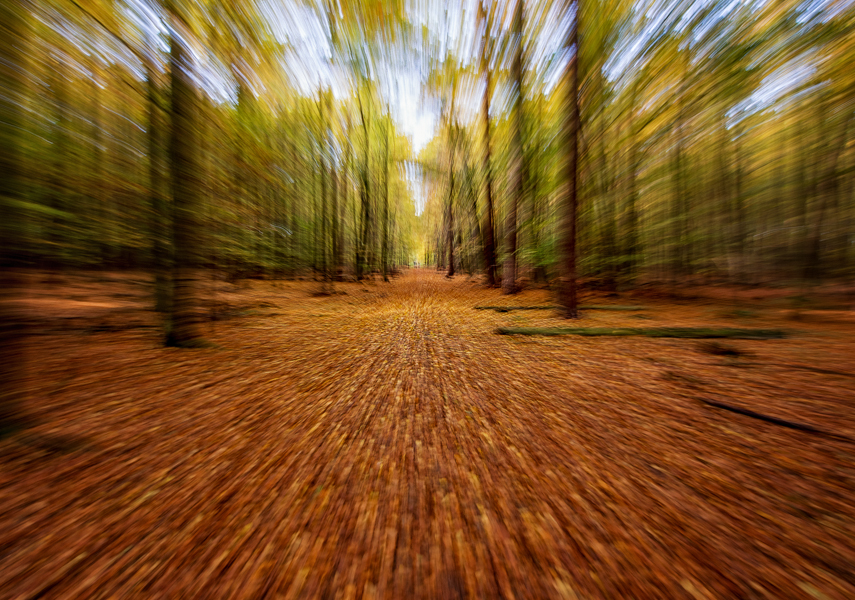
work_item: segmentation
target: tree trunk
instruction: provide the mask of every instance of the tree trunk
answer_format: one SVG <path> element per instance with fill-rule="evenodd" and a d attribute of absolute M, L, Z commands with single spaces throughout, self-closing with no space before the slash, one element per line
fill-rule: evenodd
<path fill-rule="evenodd" d="M 26 66 L 29 37 L 27 22 L 28 3 L 14 0 L 0 3 L 0 19 L 9 38 L 0 43 L 0 110 L 0 229 L 0 438 L 23 424 L 23 391 L 25 331 L 14 305 L 21 295 L 23 281 L 18 270 L 22 265 L 25 222 L 20 203 L 26 199 L 25 180 L 27 119 L 24 113 L 28 70 Z"/>
<path fill-rule="evenodd" d="M 637 179 L 640 162 L 638 136 L 640 132 L 635 125 L 634 113 L 637 102 L 637 82 L 633 87 L 633 92 L 631 104 L 631 116 L 630 125 L 628 167 L 629 175 L 627 204 L 626 231 L 625 265 L 628 278 L 633 281 L 637 274 L 640 254 L 640 240 L 638 210 L 638 203 L 639 197 Z"/>
<path fill-rule="evenodd" d="M 601 229 L 602 235 L 604 266 L 604 275 L 603 280 L 605 288 L 609 291 L 616 291 L 616 265 L 617 247 L 614 198 L 612 183 L 613 179 L 608 166 L 606 139 L 605 115 L 602 109 L 605 105 L 602 76 L 597 73 L 598 104 L 601 108 L 598 118 L 598 142 L 597 146 L 599 178 L 599 192 L 602 215 Z"/>
<path fill-rule="evenodd" d="M 389 142 L 389 129 L 390 125 L 387 123 L 386 130 L 384 160 L 384 203 L 383 226 L 383 235 L 381 255 L 383 282 L 388 282 L 388 263 L 389 257 L 388 253 L 389 247 Z"/>
<path fill-rule="evenodd" d="M 483 173 L 486 201 L 485 208 L 484 245 L 483 243 L 484 263 L 487 285 L 493 288 L 497 283 L 497 267 L 494 216 L 493 185 L 493 176 L 491 168 L 491 137 L 490 114 L 491 74 L 488 62 L 490 33 L 484 0 L 479 3 L 479 13 L 485 28 L 484 39 L 481 49 L 480 68 L 485 76 L 485 87 L 482 99 L 481 115 L 483 122 L 484 134 Z"/>
<path fill-rule="evenodd" d="M 312 163 L 312 183 L 313 187 L 311 212 L 312 210 L 312 280 L 316 280 L 318 272 L 318 258 L 319 240 L 320 236 L 319 231 L 319 220 L 318 216 L 319 210 L 319 200 L 323 168 L 320 164 L 321 161 L 320 152 Z"/>
<path fill-rule="evenodd" d="M 332 178 L 331 210 L 332 224 L 332 264 L 331 268 L 333 281 L 340 281 L 340 274 L 342 258 L 341 254 L 340 223 L 339 208 L 341 203 L 339 198 L 341 185 L 339 172 L 334 165 L 331 172 Z"/>
<path fill-rule="evenodd" d="M 328 181 L 332 166 L 327 156 L 327 127 L 325 110 L 326 96 L 322 92 L 319 101 L 321 130 L 319 138 L 319 173 L 321 180 L 321 198 L 319 248 L 321 261 L 322 281 L 322 293 L 329 293 L 330 276 L 328 254 L 329 247 L 328 200 Z"/>
<path fill-rule="evenodd" d="M 580 125 L 578 98 L 579 25 L 580 11 L 580 0 L 574 0 L 574 17 L 566 44 L 567 50 L 573 52 L 573 58 L 568 65 L 566 74 L 568 95 L 567 103 L 568 113 L 566 121 L 565 142 L 567 149 L 567 159 L 566 186 L 561 233 L 561 272 L 559 294 L 559 301 L 565 318 L 578 318 L 577 295 L 577 267 L 576 263 L 577 221 L 577 181 L 578 141 Z"/>
<path fill-rule="evenodd" d="M 55 138 L 53 150 L 53 166 L 50 185 L 50 205 L 56 212 L 51 220 L 49 238 L 52 246 L 48 254 L 48 261 L 50 269 L 59 270 L 65 262 L 65 254 L 63 250 L 65 238 L 64 232 L 66 226 L 65 219 L 60 215 L 65 211 L 71 189 L 68 183 L 68 168 L 71 162 L 71 158 L 69 134 L 70 130 L 68 114 L 69 97 L 64 65 L 58 65 L 57 70 L 51 73 L 50 85 L 54 92 L 54 99 L 56 106 L 56 119 Z M 58 60 L 65 61 L 64 57 Z"/>
<path fill-rule="evenodd" d="M 199 163 L 197 155 L 198 135 L 195 117 L 198 107 L 195 90 L 189 74 L 191 65 L 179 40 L 173 36 L 170 41 L 170 77 L 172 94 L 171 117 L 170 163 L 173 199 L 173 239 L 174 257 L 172 273 L 173 293 L 171 316 L 167 334 L 167 345 L 189 347 L 201 345 L 200 319 L 195 304 L 196 283 L 194 271 L 200 267 L 199 229 L 198 216 L 200 208 L 199 195 Z"/>
<path fill-rule="evenodd" d="M 523 0 L 517 0 L 514 13 L 513 26 L 513 34 L 516 44 L 512 66 L 512 78 L 514 82 L 514 93 L 511 125 L 512 129 L 514 155 L 512 161 L 510 191 L 510 199 L 506 219 L 506 239 L 505 256 L 502 278 L 502 290 L 504 294 L 512 294 L 518 291 L 516 280 L 517 276 L 517 210 L 523 195 L 523 176 L 522 169 L 523 153 L 521 131 L 522 90 Z"/>
<path fill-rule="evenodd" d="M 693 202 L 691 200 L 692 191 L 686 184 L 686 137 L 685 128 L 689 117 L 686 104 L 688 92 L 691 57 L 688 49 L 681 53 L 684 62 L 681 82 L 678 94 L 678 111 L 675 143 L 674 148 L 674 165 L 675 195 L 673 209 L 674 236 L 673 271 L 674 281 L 679 277 L 692 274 L 693 254 L 692 241 L 690 235 L 690 213 Z"/>
<path fill-rule="evenodd" d="M 149 199 L 151 210 L 150 232 L 152 243 L 152 266 L 155 282 L 155 311 L 168 315 L 170 301 L 169 278 L 169 262 L 167 244 L 165 238 L 168 222 L 168 204 L 164 189 L 161 165 L 161 123 L 159 117 L 158 95 L 153 66 L 149 60 L 145 62 L 148 99 L 148 130 L 147 134 L 149 162 Z"/>
<path fill-rule="evenodd" d="M 368 248 L 370 233 L 370 171 L 370 145 L 368 125 L 362 105 L 361 94 L 358 94 L 358 99 L 361 119 L 364 137 L 364 163 L 361 170 L 361 180 L 360 193 L 362 212 L 362 227 L 361 238 L 359 242 L 359 251 L 357 255 L 357 278 L 362 279 Z"/>
<path fill-rule="evenodd" d="M 101 87 L 98 82 L 100 69 L 93 66 L 92 95 L 92 129 L 93 151 L 91 192 L 94 200 L 94 210 L 91 234 L 93 239 L 93 251 L 97 265 L 101 268 L 105 268 L 110 257 L 110 246 L 107 240 L 110 230 L 106 199 L 107 193 L 106 187 L 105 166 L 108 158 L 103 150 L 104 143 L 103 139 L 104 127 L 102 120 L 102 108 Z"/>
<path fill-rule="evenodd" d="M 350 135 L 350 115 L 348 110 L 346 129 L 345 144 L 345 157 L 339 182 L 339 206 L 340 210 L 339 229 L 339 241 L 338 245 L 339 253 L 337 264 L 340 268 L 340 272 L 339 279 L 343 281 L 345 268 L 345 249 L 347 208 L 349 203 L 350 193 L 350 183 L 349 183 L 351 156 Z"/>
<path fill-rule="evenodd" d="M 454 169 L 456 145 L 456 132 L 452 129 L 451 150 L 449 164 L 449 186 L 446 205 L 446 238 L 448 257 L 448 267 L 446 277 L 453 277 L 455 274 L 454 247 L 454 218 L 453 203 L 455 180 L 455 169 Z"/>

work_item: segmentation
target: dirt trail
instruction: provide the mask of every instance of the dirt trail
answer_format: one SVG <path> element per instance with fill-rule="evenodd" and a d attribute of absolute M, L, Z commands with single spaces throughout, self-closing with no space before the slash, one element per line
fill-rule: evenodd
<path fill-rule="evenodd" d="M 852 323 L 802 325 L 799 339 L 733 342 L 749 357 L 741 369 L 697 350 L 694 342 L 629 338 L 513 338 L 493 334 L 497 325 L 559 323 L 550 314 L 520 315 L 471 310 L 477 304 L 548 302 L 545 291 L 531 291 L 509 301 L 494 290 L 420 269 L 388 285 L 339 284 L 333 297 L 312 297 L 313 283 L 255 284 L 245 292 L 220 295 L 250 311 L 213 325 L 209 336 L 222 350 L 160 349 L 154 329 L 43 335 L 32 355 L 32 406 L 42 425 L 0 444 L 0 598 L 855 598 L 855 446 L 702 406 L 691 397 L 704 394 L 854 435 L 852 378 L 775 366 L 820 357 L 812 364 L 838 370 L 853 364 Z M 644 313 L 655 325 L 709 323 L 709 309 L 659 305 Z M 631 314 L 596 314 L 584 324 L 639 325 Z M 758 326 L 781 325 L 781 316 L 774 313 L 756 318 Z"/>

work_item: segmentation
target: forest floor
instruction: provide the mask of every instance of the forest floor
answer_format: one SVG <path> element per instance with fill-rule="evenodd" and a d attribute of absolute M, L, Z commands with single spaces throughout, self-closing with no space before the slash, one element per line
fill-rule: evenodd
<path fill-rule="evenodd" d="M 462 276 L 450 281 L 432 270 L 412 270 L 390 283 L 336 284 L 336 294 L 316 297 L 317 282 L 221 282 L 207 292 L 219 318 L 205 325 L 215 349 L 187 350 L 161 348 L 149 283 L 138 276 L 71 277 L 30 287 L 28 305 L 32 311 L 27 410 L 37 424 L 0 442 L 0 598 L 756 598 L 855 599 L 855 316 L 849 311 L 791 310 L 770 297 L 677 301 L 638 296 L 586 296 L 583 303 L 644 304 L 644 311 L 589 311 L 577 325 L 597 327 L 712 326 L 786 329 L 786 339 L 702 341 L 632 337 L 544 337 L 496 335 L 497 326 L 569 326 L 550 311 L 498 313 L 473 306 L 552 304 L 549 291 L 534 289 L 509 298 Z M 831 435 L 792 429 L 700 403 L 701 397 L 818 428 Z"/>

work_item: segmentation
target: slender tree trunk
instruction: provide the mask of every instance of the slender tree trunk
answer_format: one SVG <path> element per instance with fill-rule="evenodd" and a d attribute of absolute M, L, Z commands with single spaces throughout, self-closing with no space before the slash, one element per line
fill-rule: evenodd
<path fill-rule="evenodd" d="M 92 138 L 94 148 L 93 152 L 92 191 L 95 206 L 93 218 L 92 231 L 94 242 L 94 253 L 99 268 L 106 268 L 110 255 L 110 245 L 108 241 L 110 234 L 110 221 L 107 209 L 107 172 L 104 167 L 107 162 L 107 156 L 104 150 L 104 125 L 102 117 L 102 100 L 101 87 L 98 82 L 100 69 L 95 66 L 93 70 L 92 119 Z"/>
<path fill-rule="evenodd" d="M 686 149 L 685 128 L 688 120 L 687 107 L 687 100 L 691 57 L 688 50 L 681 53 L 684 62 L 681 85 L 678 94 L 678 111 L 675 143 L 674 148 L 674 165 L 675 191 L 673 220 L 674 226 L 674 264 L 673 269 L 674 281 L 678 277 L 692 274 L 693 251 L 690 233 L 690 211 L 693 204 L 691 200 L 692 191 L 686 184 Z"/>
<path fill-rule="evenodd" d="M 513 152 L 509 200 L 509 204 L 506 219 L 505 244 L 505 257 L 502 278 L 502 290 L 505 295 L 518 292 L 517 281 L 517 210 L 523 196 L 523 152 L 521 132 L 522 90 L 523 0 L 516 0 L 513 23 L 513 32 L 516 45 L 512 66 L 512 78 L 514 82 L 513 112 L 511 125 Z"/>
<path fill-rule="evenodd" d="M 341 175 L 338 169 L 333 165 L 332 172 L 332 193 L 331 197 L 332 201 L 331 211 L 332 221 L 332 276 L 334 281 L 339 281 L 342 261 L 341 252 L 340 228 L 341 228 L 339 211 L 341 202 L 339 197 L 341 186 L 340 179 Z"/>
<path fill-rule="evenodd" d="M 353 148 L 350 141 L 353 134 L 350 111 L 347 111 L 346 120 L 347 137 L 344 184 L 345 184 L 345 206 L 349 201 L 351 193 L 350 176 L 354 169 L 353 164 Z M 354 274 L 357 279 L 361 279 L 360 261 L 359 218 L 356 196 L 354 197 L 352 205 L 353 206 L 352 229 L 352 245 Z"/>
<path fill-rule="evenodd" d="M 169 264 L 167 244 L 165 238 L 168 222 L 168 204 L 164 188 L 161 160 L 161 123 L 159 117 L 158 93 L 153 66 L 149 60 L 145 62 L 148 99 L 148 130 L 147 135 L 149 162 L 149 200 L 151 208 L 150 232 L 152 243 L 152 268 L 155 280 L 155 310 L 161 313 L 168 313 L 170 301 L 169 278 Z"/>
<path fill-rule="evenodd" d="M 478 209 L 478 187 L 476 181 L 477 175 L 473 167 L 467 166 L 467 176 L 466 180 L 468 193 L 472 211 L 471 215 L 472 225 L 472 230 L 471 239 L 480 241 L 482 253 L 481 259 L 483 259 L 484 231 L 479 218 Z M 478 260 L 477 253 L 473 252 L 471 262 L 473 272 L 477 267 Z M 474 274 L 470 271 L 470 275 Z"/>
<path fill-rule="evenodd" d="M 50 206 L 57 211 L 51 220 L 49 237 L 52 249 L 48 252 L 50 269 L 59 270 L 65 261 L 65 254 L 63 250 L 65 238 L 65 219 L 60 216 L 66 209 L 66 204 L 69 200 L 68 169 L 71 162 L 71 156 L 69 140 L 69 129 L 68 106 L 69 101 L 66 77 L 66 70 L 61 66 L 51 73 L 51 87 L 54 92 L 54 98 L 56 105 L 56 117 L 55 140 L 53 151 L 53 166 L 51 177 Z"/>
<path fill-rule="evenodd" d="M 321 180 L 321 198 L 320 225 L 321 229 L 319 238 L 322 275 L 323 285 L 322 289 L 323 293 L 329 293 L 329 285 L 330 279 L 328 255 L 329 243 L 328 214 L 327 209 L 328 205 L 327 198 L 328 187 L 327 182 L 332 167 L 327 155 L 327 130 L 326 115 L 324 111 L 326 99 L 322 93 L 319 103 L 321 130 L 319 140 L 319 172 Z"/>
<path fill-rule="evenodd" d="M 604 283 L 607 290 L 614 291 L 616 287 L 616 267 L 615 260 L 617 253 L 617 247 L 615 217 L 615 208 L 613 198 L 610 171 L 608 167 L 605 120 L 604 111 L 601 109 L 597 119 L 599 127 L 598 144 L 599 193 L 602 210 L 602 226 L 604 266 Z M 603 84 L 601 75 L 596 75 L 599 93 L 598 104 L 601 108 L 605 106 L 605 100 L 602 90 Z"/>
<path fill-rule="evenodd" d="M 485 210 L 484 242 L 483 246 L 484 256 L 484 264 L 487 285 L 493 288 L 497 283 L 497 267 L 494 216 L 493 183 L 493 175 L 491 167 L 491 140 L 490 109 L 490 97 L 492 90 L 491 72 L 489 66 L 490 37 L 489 26 L 484 0 L 479 3 L 479 13 L 485 29 L 480 58 L 480 68 L 485 77 L 485 85 L 481 108 L 481 117 L 483 121 L 484 135 L 483 174 L 486 201 Z"/>
<path fill-rule="evenodd" d="M 568 66 L 566 74 L 568 95 L 565 140 L 567 155 L 566 187 L 561 230 L 561 270 L 559 300 L 565 318 L 578 318 L 577 293 L 577 258 L 576 254 L 577 230 L 577 185 L 578 141 L 580 130 L 580 122 L 578 98 L 579 26 L 581 0 L 573 0 L 574 16 L 566 43 L 567 50 L 573 53 L 573 57 Z"/>
<path fill-rule="evenodd" d="M 319 231 L 319 220 L 318 216 L 319 210 L 319 198 L 321 191 L 321 184 L 323 169 L 322 165 L 319 164 L 321 160 L 320 153 L 313 162 L 312 169 L 313 190 L 312 211 L 312 263 L 313 279 L 317 279 L 319 261 L 318 260 L 319 241 L 320 236 Z"/>
<path fill-rule="evenodd" d="M 383 235 L 381 255 L 383 281 L 388 283 L 389 237 L 389 161 L 390 157 L 389 148 L 390 139 L 389 124 L 387 123 L 386 130 L 384 160 L 384 203 L 383 226 Z"/>
<path fill-rule="evenodd" d="M 456 132 L 452 127 L 451 142 L 451 147 L 449 165 L 449 185 L 446 204 L 446 238 L 448 258 L 448 267 L 446 277 L 452 277 L 455 275 L 454 238 L 454 215 L 453 204 L 455 181 L 455 157 L 457 137 Z"/>
<path fill-rule="evenodd" d="M 350 199 L 350 162 L 351 158 L 350 135 L 350 116 L 348 110 L 345 141 L 345 158 L 343 164 L 339 182 L 339 193 L 340 197 L 339 206 L 340 210 L 339 229 L 339 255 L 337 263 L 340 268 L 339 280 L 344 280 L 345 264 L 346 231 L 347 223 L 347 210 Z"/>
<path fill-rule="evenodd" d="M 357 257 L 358 262 L 357 269 L 357 278 L 361 280 L 363 273 L 363 269 L 367 254 L 370 235 L 370 222 L 371 218 L 370 203 L 370 143 L 368 125 L 362 105 L 361 95 L 358 95 L 359 106 L 364 138 L 364 163 L 361 170 L 361 185 L 360 192 L 362 211 L 362 229 L 360 243 L 359 242 L 360 251 Z"/>
<path fill-rule="evenodd" d="M 445 270 L 446 250 L 446 244 L 443 239 L 445 236 L 445 231 L 439 230 L 437 233 L 437 239 L 435 249 L 437 271 Z"/>
<path fill-rule="evenodd" d="M 330 167 L 327 163 L 326 158 L 323 154 L 321 160 L 321 168 L 320 172 L 321 180 L 321 224 L 320 247 L 321 267 L 323 282 L 328 282 L 330 278 L 328 254 L 329 245 L 328 208 L 328 179 Z"/>
<path fill-rule="evenodd" d="M 741 128 L 737 127 L 735 132 L 734 155 L 735 172 L 734 174 L 733 221 L 736 227 L 735 246 L 739 259 L 737 275 L 737 281 L 741 283 L 746 281 L 746 270 L 747 260 L 746 253 L 747 219 L 744 195 L 744 175 L 742 151 Z"/>
<path fill-rule="evenodd" d="M 543 249 L 543 234 L 544 208 L 543 190 L 541 184 L 544 180 L 543 157 L 541 150 L 548 145 L 541 134 L 542 128 L 535 126 L 532 131 L 533 141 L 533 148 L 537 149 L 531 162 L 531 171 L 529 192 L 531 199 L 531 241 L 533 252 L 534 267 L 533 272 L 533 280 L 537 282 L 544 282 L 548 281 Z M 538 93 L 536 103 L 537 114 L 544 115 L 543 100 L 543 95 Z"/>
<path fill-rule="evenodd" d="M 640 253 L 640 234 L 639 230 L 638 205 L 639 196 L 637 183 L 638 171 L 640 164 L 638 136 L 639 132 L 635 125 L 635 118 L 631 117 L 630 130 L 628 165 L 629 175 L 629 187 L 627 201 L 626 246 L 625 252 L 626 258 L 625 264 L 628 277 L 632 280 L 637 277 Z M 634 117 L 637 95 L 637 84 L 634 84 L 631 106 L 632 116 Z"/>
<path fill-rule="evenodd" d="M 174 257 L 172 273 L 173 292 L 171 317 L 167 335 L 167 344 L 182 347 L 195 346 L 201 344 L 200 320 L 194 304 L 196 291 L 195 270 L 200 267 L 199 228 L 198 218 L 199 210 L 200 168 L 197 151 L 199 141 L 195 116 L 198 110 L 196 92 L 190 79 L 190 62 L 179 40 L 172 36 L 170 47 L 170 77 L 172 94 L 171 117 L 170 163 L 173 199 L 173 239 Z"/>
<path fill-rule="evenodd" d="M 296 218 L 297 202 L 293 182 L 291 181 L 286 187 L 284 194 L 286 203 L 285 208 L 285 223 L 287 239 L 285 240 L 286 250 L 286 276 L 290 278 L 295 277 L 297 265 L 297 235 L 296 226 L 297 222 Z M 288 141 L 287 146 L 292 164 L 294 164 L 296 154 L 293 141 Z"/>

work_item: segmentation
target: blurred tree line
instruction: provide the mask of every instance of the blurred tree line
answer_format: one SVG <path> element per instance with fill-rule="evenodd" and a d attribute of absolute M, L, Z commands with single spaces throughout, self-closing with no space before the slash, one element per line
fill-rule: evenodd
<path fill-rule="evenodd" d="M 851 281 L 855 275 L 855 154 L 852 123 L 855 112 L 855 4 L 830 0 L 761 2 L 710 0 L 574 0 L 568 3 L 545 0 L 511 0 L 493 3 L 467 2 L 464 17 L 454 22 L 456 43 L 442 45 L 432 65 L 434 90 L 444 99 L 443 125 L 419 157 L 429 170 L 424 261 L 450 270 L 485 271 L 488 280 L 513 293 L 520 278 L 538 282 L 566 280 L 571 267 L 592 283 L 610 289 L 647 282 L 809 283 L 828 279 Z"/>
<path fill-rule="evenodd" d="M 198 336 L 199 313 L 194 290 L 201 269 L 215 268 L 232 276 L 313 276 L 326 282 L 376 272 L 387 278 L 396 266 L 408 263 L 413 252 L 417 219 L 406 175 L 411 153 L 408 139 L 396 128 L 375 81 L 366 75 L 374 56 L 360 46 L 404 23 L 396 13 L 377 20 L 370 5 L 356 3 L 346 15 L 322 4 L 289 7 L 326 26 L 324 43 L 339 48 L 337 71 L 349 77 L 342 85 L 306 68 L 313 82 L 287 69 L 287 60 L 301 60 L 288 38 L 273 31 L 278 15 L 269 5 L 248 0 L 235 3 L 164 0 L 160 2 L 109 0 L 4 1 L 3 6 L 2 206 L 4 277 L 13 277 L 17 267 L 48 269 L 144 269 L 153 272 L 155 307 L 166 315 L 167 341 L 190 346 Z"/>
<path fill-rule="evenodd" d="M 215 268 L 233 275 L 314 276 L 326 282 L 375 272 L 384 276 L 416 255 L 443 269 L 485 273 L 487 283 L 514 293 L 521 280 L 574 282 L 577 274 L 610 288 L 639 282 L 697 280 L 751 283 L 853 277 L 853 127 L 853 3 L 833 0 L 730 1 L 716 0 L 468 0 L 452 6 L 438 1 L 324 0 L 293 2 L 166 0 L 5 0 L 2 25 L 2 262 L 6 267 L 147 269 L 153 273 L 155 306 L 166 315 L 168 341 L 181 345 L 198 338 L 193 288 L 200 268 Z M 423 83 L 423 99 L 436 108 L 436 135 L 415 157 L 391 106 L 399 97 L 401 64 Z M 425 200 L 417 216 L 412 188 L 420 186 Z M 15 269 L 5 268 L 6 288 L 15 289 Z"/>

